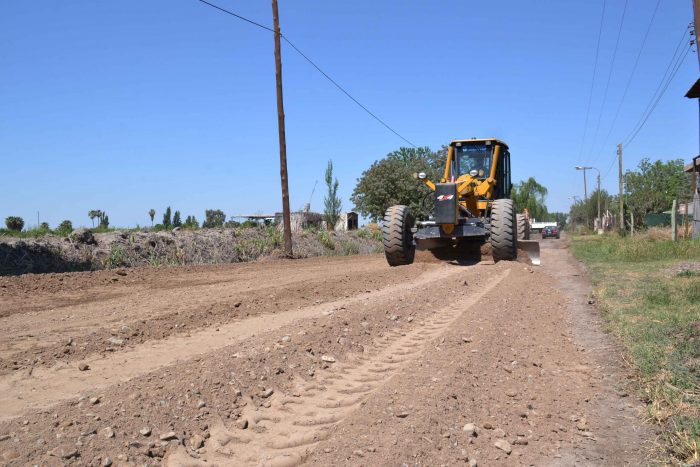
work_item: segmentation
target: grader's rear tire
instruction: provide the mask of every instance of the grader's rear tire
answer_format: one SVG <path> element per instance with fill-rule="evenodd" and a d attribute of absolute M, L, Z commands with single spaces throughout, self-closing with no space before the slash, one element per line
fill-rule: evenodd
<path fill-rule="evenodd" d="M 493 202 L 491 213 L 491 226 L 490 241 L 492 249 L 492 254 L 494 261 L 507 260 L 515 260 L 517 257 L 517 228 L 516 217 L 514 209 L 513 201 L 509 199 L 498 199 Z"/>
<path fill-rule="evenodd" d="M 530 240 L 530 227 L 529 222 L 527 218 L 524 214 L 516 214 L 517 228 L 517 236 L 518 240 Z"/>
<path fill-rule="evenodd" d="M 390 207 L 386 212 L 383 221 L 383 241 L 386 259 L 390 266 L 394 266 L 407 265 L 413 263 L 415 255 L 415 246 L 413 243 L 413 234 L 411 230 L 414 226 L 415 220 L 408 206 L 400 205 Z"/>

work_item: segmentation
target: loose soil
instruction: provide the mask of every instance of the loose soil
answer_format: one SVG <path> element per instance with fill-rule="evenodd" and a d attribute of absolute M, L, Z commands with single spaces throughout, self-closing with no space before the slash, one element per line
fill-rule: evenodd
<path fill-rule="evenodd" d="M 430 260 L 392 269 L 377 255 L 195 267 L 151 268 L 11 277 L 0 280 L 0 337 L 3 367 L 0 376 L 0 465 L 340 465 L 510 465 L 643 465 L 643 444 L 648 434 L 637 418 L 638 401 L 628 394 L 615 343 L 600 330 L 596 309 L 586 301 L 590 288 L 562 240 L 543 240 L 543 268 L 517 262 L 482 262 L 467 266 Z"/>

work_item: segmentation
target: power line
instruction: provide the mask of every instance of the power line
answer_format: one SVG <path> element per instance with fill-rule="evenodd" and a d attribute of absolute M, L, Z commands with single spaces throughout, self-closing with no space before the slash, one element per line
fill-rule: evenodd
<path fill-rule="evenodd" d="M 274 33 L 274 30 L 272 28 L 268 27 L 249 19 L 235 13 L 231 11 L 218 6 L 205 0 L 199 0 L 200 2 L 237 18 L 244 21 L 266 30 Z"/>
<path fill-rule="evenodd" d="M 622 107 L 639 63 L 642 53 L 644 49 L 661 1 L 662 0 L 658 0 L 652 14 L 640 47 L 630 74 L 626 84 L 620 101 L 618 105 L 609 129 L 604 139 L 604 141 L 598 152 L 598 158 L 603 150 L 614 128 L 620 113 Z M 613 158 L 613 163 L 617 159 Z"/>
<path fill-rule="evenodd" d="M 590 87 L 587 109 L 584 126 L 584 130 L 578 160 L 580 162 L 583 155 L 584 144 L 587 133 L 589 118 L 596 75 L 602 34 L 606 5 L 606 0 L 603 0 L 603 7 L 601 15 L 596 50 L 593 70 L 593 74 Z"/>
<path fill-rule="evenodd" d="M 325 72 L 282 33 L 280 33 L 280 37 L 288 44 L 311 65 L 337 88 L 356 104 L 368 114 L 386 128 L 394 134 L 414 148 L 417 148 L 414 144 L 395 130 L 360 102 Z M 197 0 L 222 12 L 230 15 L 266 30 L 274 33 L 273 29 L 237 14 L 231 11 L 218 6 L 205 0 Z"/>
<path fill-rule="evenodd" d="M 627 147 L 633 141 L 639 132 L 643 127 L 650 116 L 653 112 L 671 83 L 686 58 L 691 47 L 689 45 L 680 56 L 676 66 L 675 67 L 669 77 L 661 92 L 657 98 L 639 126 L 633 134 L 627 140 L 625 144 Z"/>
<path fill-rule="evenodd" d="M 678 70 L 690 47 L 689 43 L 685 52 L 681 49 L 686 36 L 686 30 L 684 30 L 682 36 L 660 81 L 650 100 L 638 121 L 625 139 L 625 145 L 627 145 L 634 139 L 648 119 L 651 114 Z"/>
<path fill-rule="evenodd" d="M 614 68 L 620 40 L 628 3 L 628 0 L 625 0 L 624 6 L 619 26 L 613 54 L 610 67 L 609 73 L 604 92 L 603 99 L 591 147 L 591 151 L 594 151 L 600 126 L 606 103 L 610 84 Z"/>
<path fill-rule="evenodd" d="M 685 30 L 678 44 L 663 76 L 641 116 L 628 135 L 624 140 L 624 145 L 627 146 L 634 140 L 646 123 L 657 106 L 679 70 L 688 54 L 691 47 L 690 42 L 685 49 L 680 49 L 685 39 L 686 32 Z M 607 176 L 614 164 L 615 158 L 613 159 L 603 178 Z"/>

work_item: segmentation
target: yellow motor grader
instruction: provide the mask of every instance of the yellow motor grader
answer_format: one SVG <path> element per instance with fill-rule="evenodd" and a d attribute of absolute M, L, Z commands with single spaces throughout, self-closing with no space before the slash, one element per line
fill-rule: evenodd
<path fill-rule="evenodd" d="M 449 145 L 444 175 L 438 183 L 428 180 L 425 173 L 418 173 L 414 176 L 432 190 L 434 207 L 433 213 L 428 219 L 417 221 L 407 205 L 394 205 L 387 210 L 383 220 L 383 241 L 386 258 L 390 266 L 408 265 L 413 262 L 416 250 L 429 250 L 440 259 L 456 259 L 472 257 L 486 242 L 490 242 L 493 261 L 516 260 L 519 248 L 527 252 L 533 264 L 540 264 L 539 242 L 529 240 L 529 219 L 527 213 L 516 214 L 514 204 L 510 198 L 511 188 L 510 152 L 507 145 L 498 139 L 482 139 L 454 140 Z"/>

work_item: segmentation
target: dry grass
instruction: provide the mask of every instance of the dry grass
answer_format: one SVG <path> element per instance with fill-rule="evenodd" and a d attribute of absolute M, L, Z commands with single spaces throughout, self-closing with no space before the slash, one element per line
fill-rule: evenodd
<path fill-rule="evenodd" d="M 700 260 L 700 242 L 691 240 L 670 241 L 665 239 L 668 229 L 652 229 L 644 234 L 633 238 L 605 237 L 578 238 L 572 244 L 576 256 L 586 262 L 595 286 L 595 294 L 610 328 L 624 344 L 628 353 L 625 359 L 634 368 L 646 407 L 647 420 L 659 427 L 660 434 L 654 456 L 663 464 L 694 465 L 700 461 L 698 450 L 700 442 L 700 276 L 682 265 L 695 264 Z"/>
<path fill-rule="evenodd" d="M 59 272 L 75 270 L 91 270 L 124 267 L 230 263 L 252 261 L 264 258 L 282 256 L 282 233 L 274 228 L 255 228 L 247 228 L 184 230 L 173 232 L 118 231 L 95 235 L 96 244 L 79 243 L 70 239 L 51 236 L 29 239 L 6 238 L 0 241 L 0 274 L 17 274 L 31 272 Z M 382 252 L 381 240 L 374 231 L 360 230 L 349 232 L 303 231 L 293 236 L 293 248 L 295 257 L 301 258 L 317 256 L 364 254 Z"/>

